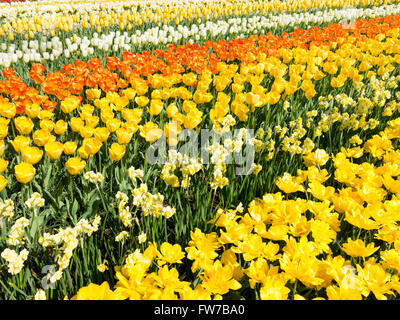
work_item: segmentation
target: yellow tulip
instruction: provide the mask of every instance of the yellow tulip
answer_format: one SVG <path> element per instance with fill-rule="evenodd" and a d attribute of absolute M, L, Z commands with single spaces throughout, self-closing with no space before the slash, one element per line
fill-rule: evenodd
<path fill-rule="evenodd" d="M 64 143 L 64 152 L 66 155 L 70 155 L 74 153 L 76 153 L 75 152 L 77 148 L 77 143 L 73 141 L 68 141 Z"/>
<path fill-rule="evenodd" d="M 312 152 L 308 154 L 303 157 L 304 161 L 304 163 L 307 167 L 314 166 L 323 166 L 330 158 L 326 151 L 322 149 L 318 149 L 314 152 Z"/>
<path fill-rule="evenodd" d="M 25 114 L 30 118 L 35 118 L 39 116 L 40 112 L 40 106 L 37 104 L 33 104 L 31 105 L 27 105 L 25 108 Z"/>
<path fill-rule="evenodd" d="M 96 99 L 99 99 L 101 95 L 101 90 L 99 89 L 95 89 L 96 88 L 92 89 L 88 89 L 85 91 L 86 95 L 86 96 L 88 99 L 88 100 L 92 101 Z"/>
<path fill-rule="evenodd" d="M 124 90 L 123 91 L 124 96 L 125 96 L 130 100 L 134 99 L 134 98 L 136 95 L 136 91 L 132 88 L 128 88 Z"/>
<path fill-rule="evenodd" d="M 177 107 L 175 103 L 171 103 L 171 105 L 170 103 L 166 109 L 167 116 L 170 118 L 174 117 L 178 112 L 179 114 L 179 109 Z"/>
<path fill-rule="evenodd" d="M 191 72 L 186 74 L 185 73 L 182 77 L 182 80 L 185 85 L 190 86 L 194 86 L 197 82 L 197 75 L 195 73 Z"/>
<path fill-rule="evenodd" d="M 86 126 L 84 126 L 80 128 L 80 131 L 79 131 L 82 138 L 90 138 L 94 133 L 94 127 Z"/>
<path fill-rule="evenodd" d="M 100 140 L 95 137 L 87 139 L 84 145 L 84 149 L 89 155 L 93 155 L 97 153 L 100 150 L 102 143 Z"/>
<path fill-rule="evenodd" d="M 251 92 L 250 92 L 246 94 L 246 103 L 250 105 L 250 106 L 257 107 L 261 104 L 260 97 L 258 94 L 255 94 Z"/>
<path fill-rule="evenodd" d="M 151 115 L 155 116 L 160 114 L 163 108 L 164 104 L 162 100 L 158 99 L 152 99 L 150 103 L 150 108 L 149 106 L 148 110 L 150 114 Z"/>
<path fill-rule="evenodd" d="M 231 83 L 231 79 L 228 77 L 223 75 L 219 75 L 214 77 L 213 82 L 217 91 L 222 91 Z"/>
<path fill-rule="evenodd" d="M 8 134 L 8 125 L 7 125 L 3 123 L 1 123 L 0 126 L 0 139 L 4 139 Z"/>
<path fill-rule="evenodd" d="M 85 104 L 80 108 L 81 114 L 81 118 L 85 120 L 87 116 L 91 116 L 93 114 L 94 110 L 94 106 L 90 104 Z"/>
<path fill-rule="evenodd" d="M 140 135 L 148 142 L 150 142 L 152 143 L 156 141 L 162 136 L 163 132 L 160 128 L 158 128 L 157 124 L 154 123 L 150 121 L 145 124 L 145 125 L 141 127 L 140 131 Z"/>
<path fill-rule="evenodd" d="M 198 110 L 197 108 L 197 104 L 194 102 L 189 100 L 185 100 L 182 105 L 182 106 L 184 112 L 189 113 L 193 111 Z"/>
<path fill-rule="evenodd" d="M 14 119 L 14 123 L 17 130 L 20 134 L 24 134 L 25 135 L 30 134 L 33 129 L 34 125 L 33 121 L 29 118 L 25 116 L 21 116 Z"/>
<path fill-rule="evenodd" d="M 117 139 L 119 144 L 127 144 L 131 141 L 133 134 L 133 130 L 127 127 L 121 127 L 117 129 L 115 133 L 116 133 Z"/>
<path fill-rule="evenodd" d="M 82 145 L 79 149 L 78 147 L 78 152 L 80 157 L 84 159 L 88 159 L 91 155 L 85 150 L 85 145 Z"/>
<path fill-rule="evenodd" d="M 7 102 L 3 102 L 1 103 L 0 104 L 0 115 L 10 119 L 14 117 L 16 113 L 16 107 L 13 103 Z"/>
<path fill-rule="evenodd" d="M 35 131 L 32 136 L 34 143 L 38 146 L 43 146 L 50 141 L 50 134 L 48 131 L 41 129 L 36 131 Z"/>
<path fill-rule="evenodd" d="M 80 132 L 80 128 L 84 126 L 84 122 L 81 118 L 77 117 L 73 117 L 72 119 L 71 117 L 71 127 L 72 131 L 76 132 Z"/>
<path fill-rule="evenodd" d="M 86 126 L 92 127 L 94 128 L 98 125 L 99 121 L 99 117 L 97 116 L 89 115 L 85 117 Z"/>
<path fill-rule="evenodd" d="M 119 96 L 114 100 L 115 108 L 116 110 L 120 111 L 124 108 L 129 104 L 129 99 L 125 96 Z"/>
<path fill-rule="evenodd" d="M 86 164 L 86 162 L 80 158 L 78 157 L 74 157 L 67 160 L 67 162 L 65 164 L 66 167 L 68 172 L 72 175 L 75 175 L 80 173 L 84 168 Z"/>
<path fill-rule="evenodd" d="M 94 130 L 94 137 L 101 141 L 101 142 L 105 142 L 108 139 L 110 132 L 107 127 L 99 127 Z"/>
<path fill-rule="evenodd" d="M 122 110 L 121 115 L 122 113 L 122 118 L 127 122 L 135 122 L 139 123 L 143 113 L 143 109 L 138 108 L 128 109 L 126 108 Z"/>
<path fill-rule="evenodd" d="M 8 166 L 9 162 L 7 160 L 0 158 L 0 173 L 4 172 Z"/>
<path fill-rule="evenodd" d="M 138 131 L 139 127 L 138 123 L 135 121 L 129 121 L 124 124 L 124 127 L 130 130 L 131 132 L 132 130 L 132 134 L 134 134 Z"/>
<path fill-rule="evenodd" d="M 44 146 L 46 154 L 48 157 L 54 160 L 59 158 L 62 155 L 64 146 L 62 143 L 54 141 L 50 142 L 49 142 Z"/>
<path fill-rule="evenodd" d="M 21 183 L 25 184 L 31 181 L 35 175 L 36 171 L 32 164 L 25 162 L 21 162 L 21 163 L 15 166 L 14 168 L 17 181 Z"/>
<path fill-rule="evenodd" d="M 118 118 L 114 118 L 106 121 L 106 126 L 110 133 L 111 132 L 115 132 L 121 125 L 121 120 L 117 119 Z"/>
<path fill-rule="evenodd" d="M 181 130 L 181 128 L 178 124 L 178 123 L 174 121 L 166 124 L 163 129 L 164 133 L 167 138 L 167 141 L 170 146 L 176 146 L 178 143 L 178 136 Z"/>
<path fill-rule="evenodd" d="M 57 135 L 61 135 L 65 133 L 67 129 L 68 125 L 64 120 L 58 120 L 55 125 L 54 130 Z"/>
<path fill-rule="evenodd" d="M 10 141 L 13 147 L 16 152 L 20 152 L 21 150 L 22 149 L 28 146 L 29 146 L 30 142 L 30 138 L 25 136 L 16 136 L 14 140 Z"/>
<path fill-rule="evenodd" d="M 105 123 L 109 120 L 113 119 L 114 117 L 114 113 L 112 109 L 105 108 L 103 107 L 101 111 L 101 115 L 100 116 L 102 121 Z"/>
<path fill-rule="evenodd" d="M 4 140 L 0 140 L 0 155 L 1 157 L 4 153 L 5 149 L 5 145 Z"/>
<path fill-rule="evenodd" d="M 69 113 L 79 107 L 81 100 L 79 97 L 75 96 L 70 96 L 68 97 L 62 101 L 61 102 L 61 108 L 64 113 Z"/>
<path fill-rule="evenodd" d="M 44 119 L 40 121 L 40 128 L 49 132 L 50 132 L 54 129 L 55 125 L 55 124 L 52 120 L 48 119 Z"/>
<path fill-rule="evenodd" d="M 40 120 L 49 119 L 51 119 L 53 116 L 53 112 L 49 110 L 40 110 L 39 116 Z"/>
<path fill-rule="evenodd" d="M 248 113 L 250 109 L 244 103 L 236 102 L 238 101 L 233 101 L 231 105 L 231 109 L 234 114 L 238 117 L 240 121 L 246 121 L 247 119 L 247 113 Z"/>
<path fill-rule="evenodd" d="M 149 99 L 147 97 L 143 96 L 139 96 L 135 98 L 135 100 L 136 104 L 140 106 L 140 107 L 144 107 L 145 106 L 149 103 Z"/>
<path fill-rule="evenodd" d="M 8 183 L 7 179 L 3 176 L 0 176 L 0 191 L 1 191 L 6 187 Z"/>
<path fill-rule="evenodd" d="M 43 150 L 40 149 L 36 147 L 26 147 L 22 149 L 21 154 L 22 157 L 24 161 L 33 165 L 39 162 L 42 158 L 43 154 Z"/>
<path fill-rule="evenodd" d="M 202 121 L 202 112 L 200 111 L 195 111 L 187 114 L 184 118 L 184 127 L 187 129 L 193 129 L 197 127 Z"/>
<path fill-rule="evenodd" d="M 126 149 L 125 145 L 121 145 L 117 143 L 113 143 L 109 149 L 109 155 L 112 161 L 118 161 L 122 158 L 126 151 Z"/>

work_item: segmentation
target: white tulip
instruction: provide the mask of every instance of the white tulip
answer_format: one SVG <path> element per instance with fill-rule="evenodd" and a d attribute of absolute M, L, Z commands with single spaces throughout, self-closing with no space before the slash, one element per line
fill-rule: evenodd
<path fill-rule="evenodd" d="M 30 57 L 29 54 L 24 54 L 23 58 L 23 62 L 26 63 L 28 63 L 30 61 Z"/>

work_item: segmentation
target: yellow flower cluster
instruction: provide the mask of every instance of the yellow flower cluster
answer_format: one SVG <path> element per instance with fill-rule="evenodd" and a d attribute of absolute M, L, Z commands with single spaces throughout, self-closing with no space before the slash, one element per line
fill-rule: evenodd
<path fill-rule="evenodd" d="M 42 110 L 35 104 L 26 107 L 26 115 L 17 115 L 14 103 L 0 102 L 0 129 L 3 140 L 8 134 L 11 120 L 18 134 L 10 142 L 15 151 L 22 156 L 23 161 L 14 167 L 16 177 L 19 182 L 26 183 L 32 180 L 36 173 L 35 165 L 41 160 L 44 154 L 51 159 L 59 159 L 62 154 L 73 156 L 64 163 L 69 173 L 73 175 L 79 174 L 86 166 L 86 160 L 99 152 L 103 144 L 116 137 L 117 142 L 112 142 L 107 151 L 111 161 L 118 161 L 125 155 L 127 147 L 136 132 L 148 142 L 153 143 L 164 134 L 171 146 L 177 145 L 177 136 L 183 128 L 198 129 L 203 120 L 203 113 L 198 105 L 211 102 L 214 98 L 211 92 L 215 89 L 217 94 L 209 114 L 215 132 L 222 133 L 229 131 L 238 121 L 245 122 L 254 110 L 263 107 L 268 108 L 283 100 L 285 109 L 290 108 L 289 100 L 294 93 L 303 92 L 308 99 L 316 95 L 315 86 L 327 76 L 332 75 L 331 87 L 343 87 L 349 80 L 360 94 L 356 101 L 344 93 L 338 95 L 318 98 L 318 108 L 307 112 L 305 122 L 301 117 L 284 127 L 275 126 L 274 135 L 281 140 L 281 149 L 292 154 L 306 154 L 312 152 L 315 143 L 309 138 L 304 138 L 309 130 L 313 130 L 315 139 L 326 133 L 335 123 L 339 123 L 342 130 L 373 130 L 380 122 L 371 116 L 377 108 L 383 109 L 381 114 L 386 117 L 399 109 L 399 95 L 392 97 L 391 92 L 397 86 L 398 78 L 388 76 L 400 58 L 398 53 L 399 31 L 396 27 L 384 34 L 362 41 L 356 41 L 351 37 L 338 41 L 343 44 L 337 49 L 337 43 L 321 46 L 311 45 L 310 49 L 295 48 L 279 50 L 279 57 L 268 57 L 263 53 L 247 57 L 252 63 L 244 63 L 240 66 L 219 62 L 216 67 L 218 72 L 215 76 L 207 69 L 198 75 L 192 72 L 168 75 L 155 74 L 147 76 L 149 84 L 139 76 L 130 80 L 130 87 L 114 92 L 108 92 L 102 97 L 102 90 L 94 88 L 86 90 L 86 96 L 92 104 L 81 104 L 79 97 L 73 95 L 61 101 L 61 109 L 67 118 L 55 120 L 53 112 Z M 256 151 L 268 149 L 267 159 L 272 159 L 277 146 L 269 133 L 264 144 L 254 139 Z M 215 186 L 225 186 L 227 182 L 223 177 L 224 168 L 219 166 L 215 173 Z M 7 169 L 8 161 L 0 159 L 0 172 Z M 148 117 L 147 112 L 155 119 L 140 125 L 141 118 Z M 176 179 L 165 170 L 165 177 L 170 177 L 172 185 L 177 185 Z M 265 87 L 265 80 L 272 80 L 269 92 Z M 0 190 L 8 184 L 4 176 L 0 184 Z M 224 92 L 230 86 L 233 94 L 229 95 Z M 1 139 L 0 154 L 6 144 Z M 164 111 L 170 121 L 164 124 Z M 172 98 L 176 101 L 166 105 L 166 101 Z M 39 128 L 34 124 L 38 118 Z M 71 139 L 71 131 L 75 133 Z"/>
<path fill-rule="evenodd" d="M 130 211 L 129 210 L 129 206 L 126 206 L 129 200 L 129 197 L 125 193 L 118 191 L 116 195 L 116 199 L 119 200 L 118 208 L 119 216 L 120 219 L 125 227 L 131 227 L 132 225 L 132 215 Z"/>
<path fill-rule="evenodd" d="M 142 169 L 136 169 L 133 167 L 131 167 L 128 169 L 128 173 L 129 177 L 132 181 L 132 182 L 136 182 L 136 179 L 138 179 L 142 180 L 144 175 L 144 173 Z"/>
<path fill-rule="evenodd" d="M 0 216 L 1 214 L 0 220 L 0 222 L 2 218 L 5 217 L 9 220 L 14 216 L 14 210 L 15 208 L 14 203 L 11 199 L 8 199 L 4 200 L 0 200 Z"/>
<path fill-rule="evenodd" d="M 147 184 L 143 183 L 138 187 L 133 189 L 131 192 L 133 196 L 133 205 L 141 209 L 142 216 L 152 215 L 156 217 L 164 216 L 167 220 L 174 215 L 176 211 L 176 209 L 169 206 L 164 206 L 164 197 L 161 193 L 153 194 L 148 192 L 148 188 Z"/>
<path fill-rule="evenodd" d="M 89 171 L 84 174 L 85 181 L 86 180 L 92 183 L 97 184 L 101 183 L 104 179 L 104 176 L 99 172 L 96 173 L 92 171 Z"/>
<path fill-rule="evenodd" d="M 23 237 L 24 235 L 24 229 L 28 226 L 29 226 L 30 222 L 27 218 L 23 217 L 20 218 L 16 220 L 16 221 L 11 228 L 10 231 L 8 238 L 8 244 L 16 246 L 25 244 L 24 243 Z"/>
<path fill-rule="evenodd" d="M 68 267 L 74 251 L 79 243 L 78 238 L 81 234 L 85 234 L 90 237 L 92 233 L 97 231 L 101 220 L 100 216 L 96 216 L 91 224 L 85 219 L 81 219 L 74 228 L 69 227 L 65 229 L 61 229 L 58 233 L 52 235 L 46 232 L 39 238 L 38 242 L 45 248 L 51 246 L 58 246 L 62 245 L 61 249 L 62 253 L 56 256 L 56 261 L 59 267 L 57 271 L 51 276 L 50 281 L 53 283 L 59 280 L 62 276 L 62 271 Z M 84 242 L 81 242 L 82 247 Z"/>
<path fill-rule="evenodd" d="M 248 281 L 248 285 L 258 292 L 260 299 L 288 299 L 290 294 L 295 299 L 304 299 L 301 287 L 315 293 L 313 297 L 321 299 L 360 299 L 369 297 L 371 293 L 378 299 L 383 299 L 400 292 L 400 282 L 397 274 L 400 270 L 400 230 L 397 222 L 400 218 L 400 186 L 398 182 L 400 158 L 400 151 L 395 146 L 400 138 L 400 118 L 389 121 L 385 129 L 365 142 L 360 151 L 382 161 L 377 165 L 367 162 L 354 162 L 362 156 L 343 147 L 339 153 L 331 157 L 322 149 L 318 149 L 312 154 L 305 156 L 306 170 L 298 170 L 296 177 L 287 173 L 275 182 L 284 193 L 297 195 L 291 199 L 286 198 L 280 193 L 266 193 L 262 199 L 252 200 L 245 215 L 241 206 L 233 210 L 218 210 L 216 218 L 211 221 L 219 232 L 203 233 L 199 228 L 191 232 L 191 239 L 184 251 L 179 244 L 163 243 L 159 249 L 151 242 L 142 254 L 138 249 L 127 257 L 123 266 L 116 268 L 117 283 L 113 291 L 104 283 L 100 286 L 92 284 L 78 291 L 74 299 L 102 298 L 119 299 L 218 299 L 231 290 L 239 290 Z M 195 287 L 180 278 L 176 264 L 181 263 L 183 258 L 192 261 L 192 271 L 200 280 Z M 352 227 L 357 234 L 338 243 L 341 231 Z M 322 167 L 332 159 L 334 167 L 332 174 Z M 325 186 L 331 176 L 339 183 L 339 187 Z M 338 244 L 341 250 L 335 253 L 332 249 Z M 159 266 L 157 271 L 151 271 L 154 263 Z"/>
<path fill-rule="evenodd" d="M 180 186 L 183 188 L 187 188 L 189 183 L 190 177 L 200 171 L 203 167 L 201 158 L 189 158 L 185 153 L 185 156 L 173 149 L 168 152 L 169 160 L 163 166 L 160 177 L 169 185 L 175 188 Z M 180 169 L 182 176 L 182 181 L 179 181 L 179 177 L 174 174 L 175 169 Z"/>
<path fill-rule="evenodd" d="M 36 215 L 36 211 L 37 207 L 43 207 L 45 203 L 45 199 L 41 197 L 41 196 L 38 192 L 34 192 L 31 196 L 26 202 L 25 200 L 25 205 L 29 208 L 33 208 Z"/>
<path fill-rule="evenodd" d="M 24 249 L 18 254 L 17 252 L 11 249 L 7 248 L 1 253 L 1 257 L 7 261 L 8 265 L 8 271 L 10 274 L 15 275 L 19 273 L 22 269 L 27 258 L 29 253 L 28 250 Z"/>

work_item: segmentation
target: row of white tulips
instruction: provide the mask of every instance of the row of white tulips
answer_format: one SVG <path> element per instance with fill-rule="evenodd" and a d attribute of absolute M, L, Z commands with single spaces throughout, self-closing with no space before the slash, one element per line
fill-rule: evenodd
<path fill-rule="evenodd" d="M 90 33 L 86 35 L 76 36 L 62 40 L 58 36 L 53 37 L 43 34 L 40 40 L 26 40 L 9 44 L 4 43 L 0 44 L 0 66 L 8 67 L 22 60 L 24 63 L 33 62 L 53 61 L 73 57 L 78 58 L 92 56 L 95 52 L 100 54 L 113 55 L 123 51 L 133 51 L 144 48 L 144 46 L 157 46 L 161 44 L 173 43 L 200 42 L 207 40 L 242 38 L 252 34 L 259 34 L 274 30 L 278 28 L 297 27 L 330 23 L 347 23 L 360 18 L 370 18 L 395 14 L 400 14 L 400 4 L 391 4 L 373 8 L 361 8 L 331 9 L 318 11 L 314 13 L 293 14 L 283 13 L 278 15 L 243 17 L 237 17 L 226 20 L 208 21 L 202 24 L 182 25 L 174 26 L 160 24 L 146 30 L 132 30 L 128 32 L 113 31 L 107 34 Z"/>

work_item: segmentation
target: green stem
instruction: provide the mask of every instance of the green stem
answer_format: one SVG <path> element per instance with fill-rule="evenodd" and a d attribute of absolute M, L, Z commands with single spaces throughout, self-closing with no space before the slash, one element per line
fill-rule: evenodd
<path fill-rule="evenodd" d="M 25 216 L 25 209 L 24 205 L 25 207 L 24 194 L 24 184 L 22 184 L 21 187 L 21 203 L 23 214 L 24 218 Z"/>
<path fill-rule="evenodd" d="M 105 203 L 105 201 L 102 193 L 99 188 L 98 184 L 96 184 L 96 189 L 98 190 L 102 203 L 103 207 L 105 211 L 105 215 L 103 224 L 105 229 L 107 219 L 109 214 L 109 211 Z M 101 235 L 101 240 L 103 240 L 104 230 L 103 228 Z"/>

